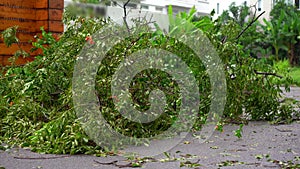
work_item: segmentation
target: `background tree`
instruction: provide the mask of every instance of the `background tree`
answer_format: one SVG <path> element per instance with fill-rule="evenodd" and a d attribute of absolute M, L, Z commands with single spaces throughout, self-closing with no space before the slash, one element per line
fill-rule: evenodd
<path fill-rule="evenodd" d="M 261 26 L 264 31 L 267 41 L 273 48 L 273 53 L 277 59 L 288 59 L 292 67 L 293 66 L 299 65 L 300 53 L 300 37 L 299 39 L 300 31 L 300 12 L 296 8 L 296 7 L 291 4 L 286 3 L 284 0 L 277 1 L 270 14 L 270 21 L 264 20 L 264 25 Z"/>
<path fill-rule="evenodd" d="M 255 16 L 256 14 L 252 12 L 251 8 L 255 8 L 253 6 L 249 7 L 245 4 L 240 5 L 238 6 L 237 7 L 235 3 L 233 3 L 229 6 L 229 10 L 225 10 L 215 22 L 217 25 L 217 27 L 222 27 L 223 24 L 228 24 L 230 21 L 238 24 L 234 24 L 240 32 L 244 29 L 246 30 L 242 33 L 242 36 L 237 37 L 238 35 L 234 37 L 239 44 L 243 46 L 243 51 L 248 51 L 251 55 L 253 57 L 257 58 L 262 48 L 264 49 L 266 45 L 263 41 L 264 37 L 262 36 L 264 36 L 262 32 L 259 27 L 259 22 L 253 20 L 258 16 Z M 229 36 L 227 36 L 223 38 L 225 39 Z M 248 25 L 251 23 L 251 26 Z"/>

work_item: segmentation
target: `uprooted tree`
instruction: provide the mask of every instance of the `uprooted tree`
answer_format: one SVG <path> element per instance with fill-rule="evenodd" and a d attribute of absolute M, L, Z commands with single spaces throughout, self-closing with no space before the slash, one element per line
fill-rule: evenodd
<path fill-rule="evenodd" d="M 43 31 L 43 36 L 33 43 L 35 47 L 43 50 L 43 55 L 37 56 L 34 61 L 21 67 L 14 66 L 8 67 L 1 67 L 2 71 L 0 83 L 0 118 L 0 125 L 1 141 L 6 143 L 32 147 L 33 151 L 52 153 L 98 153 L 104 150 L 86 135 L 74 111 L 72 99 L 72 81 L 74 65 L 81 50 L 85 44 L 92 45 L 101 45 L 101 40 L 93 38 L 93 34 L 111 21 L 102 18 L 72 17 L 72 22 L 66 22 L 67 29 L 57 42 L 49 33 Z M 278 102 L 281 96 L 281 86 L 288 88 L 291 79 L 284 74 L 280 75 L 269 65 L 259 62 L 256 58 L 249 57 L 249 53 L 245 52 L 242 45 L 237 42 L 237 38 L 243 30 L 236 22 L 230 21 L 225 24 L 214 23 L 209 17 L 194 18 L 195 8 L 189 13 L 179 13 L 170 26 L 170 32 L 176 29 L 179 20 L 186 20 L 202 31 L 209 39 L 216 49 L 224 65 L 223 69 L 226 75 L 227 91 L 227 98 L 223 118 L 230 121 L 240 123 L 249 120 L 266 120 L 279 122 L 292 120 L 292 105 Z M 113 72 L 116 68 L 118 63 L 131 54 L 143 48 L 160 48 L 179 55 L 192 67 L 193 73 L 199 82 L 199 91 L 201 95 L 198 115 L 193 129 L 201 129 L 201 125 L 205 124 L 211 101 L 210 82 L 202 62 L 195 58 L 193 51 L 175 39 L 170 38 L 157 26 L 155 31 L 150 34 L 142 34 L 138 37 L 130 37 L 123 43 L 117 44 L 108 54 L 109 59 L 105 60 L 99 68 L 95 87 L 101 103 L 102 114 L 113 128 L 120 133 L 135 137 L 149 137 L 167 129 L 175 121 L 178 114 L 176 108 L 180 103 L 179 88 L 165 72 L 154 70 L 147 70 L 138 74 L 131 84 L 132 99 L 139 110 L 145 110 L 150 106 L 147 100 L 149 91 L 161 86 L 167 97 L 165 116 L 146 125 L 134 123 L 122 118 L 119 112 L 114 109 L 113 100 L 110 91 L 110 80 Z M 146 24 L 136 20 L 137 25 Z M 169 16 L 173 17 L 170 9 Z M 66 10 L 66 16 L 70 16 Z M 135 27 L 129 30 L 134 31 Z"/>

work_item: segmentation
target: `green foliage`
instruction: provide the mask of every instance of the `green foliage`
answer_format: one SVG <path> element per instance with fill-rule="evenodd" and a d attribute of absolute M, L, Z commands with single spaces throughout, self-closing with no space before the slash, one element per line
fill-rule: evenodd
<path fill-rule="evenodd" d="M 300 71 L 299 67 L 292 67 L 287 59 L 286 60 L 278 61 L 280 62 L 275 62 L 273 66 L 276 69 L 278 69 L 278 72 L 282 72 L 282 73 L 286 72 L 293 80 L 293 83 L 299 86 L 300 84 Z"/>
<path fill-rule="evenodd" d="M 117 44 L 108 52 L 107 57 L 102 60 L 98 71 L 98 75 L 96 79 L 96 88 L 101 107 L 100 109 L 106 120 L 115 130 L 127 136 L 136 137 L 151 137 L 157 135 L 166 130 L 177 120 L 181 100 L 179 94 L 180 90 L 176 81 L 172 80 L 169 75 L 162 71 L 154 69 L 148 69 L 137 74 L 129 87 L 134 106 L 137 110 L 144 111 L 150 108 L 149 97 L 150 92 L 156 89 L 166 92 L 166 106 L 163 114 L 156 120 L 150 123 L 142 123 L 132 122 L 124 117 L 117 111 L 113 105 L 113 99 L 109 97 L 112 96 L 111 89 L 112 77 L 119 65 L 125 58 L 138 51 L 144 49 L 162 49 L 178 55 L 192 70 L 194 75 L 198 79 L 202 79 L 199 84 L 201 95 L 199 118 L 196 125 L 202 125 L 205 121 L 204 112 L 206 115 L 210 102 L 209 95 L 210 91 L 205 90 L 209 87 L 209 80 L 205 72 L 205 68 L 199 59 L 195 55 L 191 49 L 184 44 L 177 40 L 163 35 L 160 29 L 154 32 L 149 34 L 143 34 L 138 37 L 129 37 L 125 40 Z M 179 29 L 175 28 L 169 32 L 173 32 Z M 101 44 L 101 41 L 95 41 L 96 44 Z M 173 23 L 176 25 L 177 20 Z M 145 28 L 150 29 L 147 25 Z M 182 126 L 175 126 L 179 128 Z"/>
<path fill-rule="evenodd" d="M 238 43 L 236 37 L 242 31 L 240 26 L 235 21 L 231 20 L 221 26 L 215 28 L 215 30 L 211 29 L 211 31 L 208 35 L 217 48 L 220 56 L 227 65 L 228 67 L 227 72 L 227 89 L 228 93 L 227 98 L 227 105 L 224 113 L 225 117 L 232 117 L 237 118 L 245 113 L 247 116 L 251 116 L 251 119 L 256 120 L 262 119 L 269 120 L 275 120 L 278 116 L 277 111 L 280 106 L 277 101 L 280 96 L 281 89 L 279 87 L 282 85 L 287 87 L 292 81 L 290 77 L 284 74 L 284 78 L 281 82 L 277 77 L 271 76 L 265 76 L 257 75 L 254 71 L 267 72 L 275 72 L 271 65 L 254 58 L 250 57 L 250 52 L 244 48 L 245 47 Z M 275 87 L 273 83 L 277 83 Z"/>
<path fill-rule="evenodd" d="M 239 129 L 238 128 L 235 132 L 235 136 L 239 138 L 243 137 L 242 136 L 242 131 L 243 133 L 242 127 L 243 129 L 243 124 L 240 124 Z"/>
<path fill-rule="evenodd" d="M 42 30 L 42 37 L 32 44 L 37 48 L 41 48 L 44 55 L 39 56 L 32 62 L 27 64 L 22 67 L 2 67 L 0 91 L 0 104 L 1 119 L 0 123 L 1 133 L 1 137 L 4 142 L 11 144 L 16 144 L 24 146 L 34 146 L 33 150 L 41 152 L 54 153 L 96 153 L 100 150 L 91 140 L 87 140 L 87 136 L 85 135 L 75 117 L 72 104 L 71 81 L 73 75 L 72 71 L 75 60 L 85 42 L 86 37 L 102 27 L 105 23 L 104 21 L 91 19 L 77 18 L 73 24 L 69 26 L 58 42 L 50 34 Z"/>
<path fill-rule="evenodd" d="M 74 111 L 71 86 L 74 64 L 83 46 L 86 42 L 90 45 L 101 44 L 101 40 L 93 39 L 92 35 L 106 24 L 105 20 L 93 18 L 72 17 L 66 19 L 68 28 L 57 42 L 50 34 L 43 31 L 42 36 L 32 45 L 43 50 L 43 55 L 37 56 L 35 60 L 22 67 L 2 67 L 3 72 L 0 77 L 0 132 L 1 140 L 10 144 L 15 144 L 32 147 L 34 151 L 50 153 L 101 153 L 101 149 L 84 132 Z M 199 108 L 200 108 L 194 128 L 199 129 L 205 123 L 212 97 L 210 89 L 211 85 L 204 66 L 189 47 L 177 40 L 164 35 L 162 30 L 158 29 L 152 33 L 142 34 L 138 37 L 132 36 L 117 44 L 107 53 L 107 57 L 102 62 L 98 69 L 95 87 L 101 107 L 101 111 L 104 117 L 115 130 L 127 136 L 140 137 L 147 137 L 155 135 L 165 130 L 177 120 L 178 110 L 181 101 L 178 84 L 167 74 L 162 71 L 154 69 L 145 70 L 136 75 L 130 86 L 130 93 L 136 109 L 143 111 L 150 107 L 148 100 L 150 91 L 158 88 L 166 93 L 167 104 L 164 115 L 152 122 L 145 124 L 132 122 L 122 116 L 115 109 L 111 95 L 111 85 L 112 76 L 121 61 L 132 54 L 142 49 L 161 48 L 177 55 L 189 66 L 198 82 L 199 91 L 201 95 Z M 179 31 L 178 26 L 183 19 L 193 24 L 205 33 L 215 47 L 223 63 L 227 82 L 227 100 L 223 117 L 238 121 L 246 117 L 252 120 L 267 120 L 274 121 L 278 119 L 284 120 L 290 118 L 291 109 L 287 106 L 283 107 L 278 101 L 281 93 L 280 86 L 284 84 L 287 88 L 290 81 L 289 76 L 278 82 L 277 76 L 263 76 L 254 72 L 267 72 L 276 73 L 272 66 L 265 64 L 252 57 L 236 39 L 237 35 L 241 32 L 241 26 L 233 20 L 221 24 L 220 21 L 213 22 L 208 16 L 198 19 L 194 18 L 195 12 L 194 8 L 189 14 L 185 13 L 178 14 L 175 19 L 171 19 L 170 28 L 170 34 Z M 146 24 L 138 22 L 136 24 L 145 25 L 145 29 L 150 29 Z M 171 6 L 169 10 L 170 19 L 173 16 Z M 190 26 L 184 29 L 191 30 Z M 74 21 L 71 25 L 70 20 Z"/>
<path fill-rule="evenodd" d="M 295 84 L 298 86 L 300 86 L 300 68 L 298 67 L 292 67 L 289 73 L 289 74 L 292 78 L 293 79 Z"/>
<path fill-rule="evenodd" d="M 23 50 L 22 50 L 18 42 L 19 42 L 19 40 L 16 36 L 18 26 L 13 26 L 8 28 L 1 33 L 4 40 L 4 44 L 8 47 L 9 47 L 13 44 L 17 44 L 17 45 L 19 49 L 14 53 L 13 57 L 10 57 L 9 60 L 13 66 L 15 63 L 15 62 L 18 58 L 20 56 L 26 57 L 30 55 Z"/>
<path fill-rule="evenodd" d="M 280 18 L 281 12 L 282 11 L 286 12 L 289 16 L 293 15 L 293 13 L 297 12 L 297 10 L 295 6 L 290 3 L 288 3 L 284 0 L 277 0 L 276 3 L 272 9 L 270 13 L 270 18 L 271 16 L 272 20 L 278 20 Z"/>
<path fill-rule="evenodd" d="M 275 69 L 276 67 L 279 71 L 283 72 L 289 69 L 290 68 L 290 64 L 289 64 L 288 60 L 281 60 L 283 61 L 275 62 L 276 63 L 272 66 L 274 66 Z"/>
<path fill-rule="evenodd" d="M 264 50 L 261 48 L 266 45 L 263 40 L 265 38 L 263 34 L 259 31 L 258 30 L 260 25 L 258 22 L 250 23 L 255 19 L 255 15 L 251 13 L 250 7 L 246 6 L 246 4 L 245 4 L 238 6 L 237 7 L 235 3 L 233 3 L 229 6 L 229 10 L 225 10 L 218 18 L 215 22 L 216 25 L 217 23 L 217 27 L 221 27 L 225 24 L 230 24 L 235 26 L 235 31 L 236 31 L 233 37 L 239 44 L 243 46 L 243 50 L 246 52 L 250 52 L 251 57 L 259 58 L 258 53 L 260 53 Z M 241 31 L 245 29 L 245 30 L 242 35 L 238 38 L 238 33 L 243 32 Z M 227 40 L 227 35 L 225 35 L 229 33 L 226 33 L 223 38 L 223 40 Z M 249 27 L 247 26 L 251 23 L 252 25 Z"/>
<path fill-rule="evenodd" d="M 228 10 L 223 11 L 223 13 L 218 17 L 217 22 L 221 23 L 222 24 L 229 23 L 227 22 L 233 21 L 237 23 L 241 28 L 245 26 L 246 26 L 247 22 L 247 17 L 250 17 L 250 8 L 245 4 L 238 6 L 237 7 L 234 1 L 233 3 L 231 3 Z"/>
<path fill-rule="evenodd" d="M 262 27 L 267 35 L 266 40 L 267 38 L 267 43 L 270 43 L 274 49 L 275 51 L 275 57 L 278 62 L 279 60 L 279 50 L 282 49 L 287 49 L 287 48 L 284 44 L 284 33 L 281 33 L 281 29 L 282 25 L 281 24 L 284 20 L 285 15 L 284 11 L 281 11 L 281 13 L 280 17 L 276 20 L 272 22 L 270 22 L 265 19 L 263 19 L 264 22 L 266 26 L 262 26 Z"/>
<path fill-rule="evenodd" d="M 299 46 L 300 46 L 299 36 L 300 32 L 300 13 L 294 6 L 290 4 L 286 4 L 285 0 L 279 0 L 276 4 L 272 10 L 270 16 L 272 18 L 270 21 L 264 20 L 264 25 L 260 26 L 264 31 L 266 38 L 265 42 L 273 47 L 275 56 L 277 60 L 282 59 L 288 59 L 291 65 L 295 66 L 299 64 L 300 54 Z"/>
<path fill-rule="evenodd" d="M 17 28 L 19 27 L 15 26 L 13 27 L 8 28 L 2 32 L 2 37 L 4 40 L 5 45 L 8 47 L 10 47 L 13 43 L 17 43 L 19 41 L 17 37 L 16 36 Z"/>

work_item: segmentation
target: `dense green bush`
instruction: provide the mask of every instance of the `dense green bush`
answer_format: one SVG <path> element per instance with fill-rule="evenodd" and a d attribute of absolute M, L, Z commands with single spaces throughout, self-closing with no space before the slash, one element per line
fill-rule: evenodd
<path fill-rule="evenodd" d="M 2 140 L 9 144 L 14 143 L 26 146 L 33 146 L 33 150 L 40 151 L 45 151 L 49 153 L 82 153 L 96 150 L 95 144 L 90 141 L 81 129 L 80 124 L 77 120 L 73 111 L 72 100 L 71 81 L 73 74 L 72 70 L 77 56 L 81 49 L 85 43 L 85 38 L 99 29 L 106 23 L 102 20 L 80 18 L 76 18 L 72 24 L 69 21 L 68 28 L 61 37 L 59 41 L 55 41 L 51 34 L 43 31 L 42 36 L 33 43 L 34 47 L 43 49 L 43 55 L 37 57 L 33 62 L 29 63 L 22 67 L 2 67 L 3 72 L 1 75 L 1 87 L 0 91 L 1 95 L 1 125 L 1 134 Z"/>
<path fill-rule="evenodd" d="M 289 4 L 283 0 L 279 0 L 271 11 L 270 16 L 272 19 L 268 21 L 264 19 L 264 24 L 261 26 L 264 32 L 266 38 L 264 41 L 271 47 L 277 61 L 280 59 L 282 60 L 287 59 L 289 60 L 291 66 L 295 66 L 299 65 L 300 54 L 299 50 L 300 44 L 300 36 L 299 38 L 300 30 L 300 13 L 293 4 Z"/>
<path fill-rule="evenodd" d="M 99 153 L 102 149 L 95 144 L 84 132 L 75 114 L 72 102 L 72 80 L 74 64 L 85 43 L 94 44 L 101 44 L 101 40 L 93 39 L 92 35 L 104 26 L 108 21 L 101 19 L 77 17 L 73 18 L 67 17 L 68 30 L 56 42 L 50 33 L 43 32 L 42 37 L 38 38 L 34 46 L 43 50 L 43 55 L 37 56 L 35 60 L 22 67 L 2 67 L 3 72 L 0 78 L 0 109 L 1 115 L 0 125 L 1 141 L 12 144 L 32 147 L 34 151 L 53 153 Z M 164 116 L 148 124 L 134 123 L 122 118 L 114 108 L 110 91 L 110 83 L 112 74 L 120 62 L 131 54 L 145 48 L 161 48 L 178 55 L 191 67 L 196 78 L 199 82 L 199 92 L 201 92 L 200 109 L 197 121 L 194 125 L 194 129 L 199 129 L 205 123 L 211 101 L 210 83 L 204 66 L 196 57 L 192 50 L 176 39 L 169 38 L 159 28 L 151 34 L 143 34 L 138 37 L 130 37 L 123 42 L 118 44 L 109 52 L 99 68 L 95 86 L 101 105 L 102 114 L 115 130 L 126 135 L 138 137 L 148 137 L 159 133 L 167 128 L 177 119 L 177 108 L 180 104 L 180 99 L 178 86 L 166 73 L 154 69 L 146 70 L 138 74 L 131 84 L 131 93 L 136 109 L 145 110 L 149 107 L 148 99 L 150 90 L 159 88 L 167 94 L 167 104 Z M 281 92 L 279 87 L 283 85 L 288 88 L 290 78 L 285 76 L 280 81 L 271 65 L 264 64 L 251 57 L 236 40 L 237 35 L 242 31 L 237 22 L 231 21 L 225 24 L 211 21 L 209 17 L 204 17 L 199 20 L 194 19 L 194 9 L 189 13 L 180 13 L 175 20 L 187 20 L 205 33 L 217 50 L 224 65 L 227 83 L 227 100 L 223 118 L 240 123 L 246 119 L 257 120 L 268 120 L 273 121 L 290 119 L 291 109 L 285 105 L 280 105 L 279 100 Z M 177 21 L 170 25 L 170 32 L 176 29 Z"/>

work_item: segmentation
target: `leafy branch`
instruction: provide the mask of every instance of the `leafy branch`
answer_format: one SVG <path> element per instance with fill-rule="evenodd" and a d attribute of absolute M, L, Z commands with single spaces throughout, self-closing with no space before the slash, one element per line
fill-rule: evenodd
<path fill-rule="evenodd" d="M 15 65 L 15 61 L 17 60 L 19 56 L 27 57 L 29 54 L 22 49 L 21 44 L 23 42 L 19 42 L 19 40 L 16 35 L 17 33 L 18 26 L 13 26 L 8 28 L 1 33 L 4 40 L 4 44 L 8 47 L 9 47 L 13 44 L 15 44 L 17 45 L 19 50 L 18 50 L 14 53 L 13 57 L 9 58 L 9 61 L 13 64 L 11 65 Z"/>

